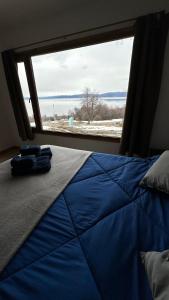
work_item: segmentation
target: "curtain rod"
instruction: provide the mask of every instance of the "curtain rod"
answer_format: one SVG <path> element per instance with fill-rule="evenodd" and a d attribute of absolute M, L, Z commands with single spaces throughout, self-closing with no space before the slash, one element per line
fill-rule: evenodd
<path fill-rule="evenodd" d="M 52 38 L 47 39 L 42 41 L 30 43 L 31 44 L 27 44 L 14 48 L 13 49 L 13 50 L 17 50 L 22 49 L 28 47 L 34 46 L 41 44 L 45 44 L 43 43 L 54 41 L 62 38 L 63 39 L 69 38 L 69 37 L 93 31 L 100 29 L 108 28 L 109 27 L 118 25 L 123 24 L 129 22 L 136 21 L 136 20 L 138 17 L 134 17 L 136 18 L 132 18 L 125 20 L 116 22 L 103 25 L 80 31 L 69 34 L 64 34 L 66 35 L 59 36 Z M 163 9 L 162 11 L 157 12 L 155 13 L 160 13 L 165 12 Z M 139 16 L 139 17 L 143 17 L 144 16 Z"/>
<path fill-rule="evenodd" d="M 69 34 L 67 34 L 59 36 L 52 38 L 47 39 L 42 41 L 30 43 L 31 44 L 27 44 L 14 48 L 13 49 L 13 50 L 17 50 L 31 46 L 37 45 L 52 41 L 57 40 L 62 38 L 63 39 L 69 38 L 69 37 L 93 31 L 100 29 L 102 29 L 117 25 L 118 25 L 129 22 L 137 20 L 135 19 L 137 18 L 133 18 L 123 21 L 121 21 L 104 25 L 102 26 L 95 27 L 88 29 L 76 32 Z"/>

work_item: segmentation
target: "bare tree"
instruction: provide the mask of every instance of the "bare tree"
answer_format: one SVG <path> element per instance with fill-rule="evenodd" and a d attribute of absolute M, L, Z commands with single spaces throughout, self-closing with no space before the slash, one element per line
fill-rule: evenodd
<path fill-rule="evenodd" d="M 96 108 L 99 103 L 99 99 L 97 94 L 95 93 L 91 93 L 89 89 L 90 88 L 86 88 L 83 95 L 82 102 L 81 110 L 85 113 L 87 118 L 88 124 L 90 124 L 90 122 L 94 120 L 96 113 Z"/>
<path fill-rule="evenodd" d="M 124 118 L 125 107 L 112 107 L 101 101 L 96 93 L 91 93 L 89 89 L 87 88 L 86 88 L 83 95 L 82 99 L 81 106 L 80 108 L 75 107 L 73 112 L 72 113 L 72 114 L 76 120 L 83 121 L 88 121 L 88 125 L 92 121 L 97 120 L 95 121 L 104 120 L 110 120 L 115 119 Z"/>

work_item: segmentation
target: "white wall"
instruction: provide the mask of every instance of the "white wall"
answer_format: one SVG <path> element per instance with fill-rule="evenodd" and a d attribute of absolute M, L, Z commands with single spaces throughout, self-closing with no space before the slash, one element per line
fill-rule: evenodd
<path fill-rule="evenodd" d="M 119 150 L 119 144 L 117 143 L 108 142 L 108 141 L 103 143 L 102 141 L 88 139 L 84 139 L 60 136 L 47 135 L 47 136 L 43 134 L 37 134 L 35 140 L 32 141 L 32 143 L 40 144 L 44 145 L 45 144 L 50 144 L 65 147 L 79 149 L 84 150 L 101 152 L 118 154 Z"/>
<path fill-rule="evenodd" d="M 2 48 L 7 47 L 11 48 L 20 46 L 24 44 L 28 44 L 34 42 L 79 31 L 116 22 L 121 21 L 152 12 L 159 11 L 163 9 L 169 9 L 169 1 L 165 0 L 120 0 L 116 1 L 110 0 L 91 0 L 81 3 L 79 0 L 79 5 L 75 10 L 75 6 L 70 10 L 60 13 L 54 13 L 51 7 L 51 15 L 50 19 L 46 18 L 37 19 L 37 22 L 31 20 L 31 15 L 29 15 L 27 22 L 20 24 L 16 28 L 12 28 L 8 31 L 6 36 L 3 35 L 4 29 L 1 35 L 1 27 L 0 30 L 0 34 L 2 41 Z"/>
<path fill-rule="evenodd" d="M 41 19 L 31 23 L 31 16 L 29 16 L 29 22 L 25 22 L 18 27 L 12 29 L 5 32 L 0 29 L 1 45 L 1 50 L 9 48 L 12 48 L 50 38 L 95 27 L 128 19 L 152 12 L 159 11 L 163 9 L 169 10 L 169 1 L 153 0 L 141 0 L 143 1 L 130 0 L 126 1 L 122 0 L 115 1 L 109 0 L 93 0 L 80 6 L 80 1 L 78 7 L 55 15 L 53 11 L 50 19 Z M 152 139 L 152 146 L 158 148 L 165 147 L 169 147 L 169 140 L 168 136 L 169 128 L 169 119 L 167 113 L 169 110 L 169 89 L 168 85 L 169 75 L 169 40 L 165 61 L 165 66 L 164 70 L 159 104 L 154 125 Z M 0 112 L 0 132 L 1 136 L 0 149 L 7 146 L 18 143 L 18 139 L 16 127 L 10 105 L 4 77 L 2 76 L 0 84 L 0 104 L 3 108 Z M 87 149 L 89 147 L 96 151 L 117 152 L 118 148 L 117 144 L 110 143 L 96 142 L 89 140 L 72 139 L 64 137 L 45 137 L 39 134 L 36 138 L 35 142 L 42 143 L 57 143 L 60 145 L 66 145 L 71 147 Z M 2 74 L 2 66 L 0 63 L 0 71 Z"/>

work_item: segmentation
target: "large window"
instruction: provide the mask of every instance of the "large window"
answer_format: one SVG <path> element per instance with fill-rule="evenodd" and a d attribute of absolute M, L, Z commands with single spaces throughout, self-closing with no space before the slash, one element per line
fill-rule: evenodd
<path fill-rule="evenodd" d="M 54 131 L 66 133 L 115 137 L 120 137 L 122 130 L 125 109 L 131 59 L 133 42 L 133 36 L 115 41 L 108 42 L 47 54 L 31 57 L 42 123 L 43 130 Z M 27 109 L 31 124 L 34 124 L 34 119 L 32 109 L 29 102 L 29 92 L 26 84 L 23 66 L 19 63 L 19 74 L 21 79 L 23 92 Z"/>
<path fill-rule="evenodd" d="M 24 63 L 18 63 L 18 72 L 21 85 L 21 87 L 25 103 L 27 110 L 28 115 L 30 123 L 32 127 L 35 127 L 35 123 L 33 111 L 31 99 L 30 95 L 27 81 L 25 68 Z"/>

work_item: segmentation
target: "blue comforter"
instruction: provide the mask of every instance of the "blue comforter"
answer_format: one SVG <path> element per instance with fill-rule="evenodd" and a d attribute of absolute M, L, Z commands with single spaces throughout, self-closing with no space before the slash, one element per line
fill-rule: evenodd
<path fill-rule="evenodd" d="M 147 159 L 131 158 L 94 153 L 87 161 L 64 191 L 56 200 L 27 240 L 0 276 L 0 300 L 105 300 L 151 300 L 152 298 L 148 283 L 140 257 L 140 251 L 155 250 L 163 250 L 169 247 L 169 196 L 139 187 L 138 183 L 148 169 L 158 157 Z"/>

